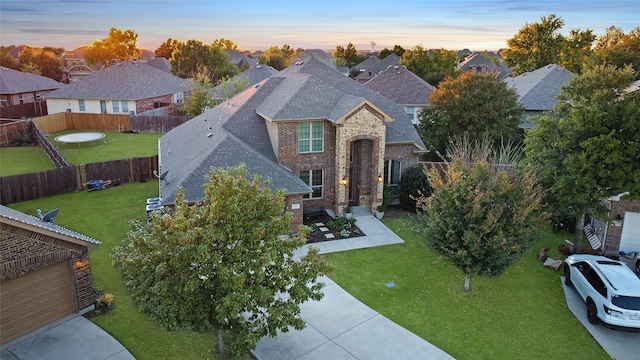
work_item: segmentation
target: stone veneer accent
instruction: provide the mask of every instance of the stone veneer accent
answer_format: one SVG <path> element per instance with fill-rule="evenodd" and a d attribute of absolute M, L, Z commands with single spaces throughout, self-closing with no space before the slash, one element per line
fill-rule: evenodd
<path fill-rule="evenodd" d="M 377 181 L 377 175 L 382 169 L 384 165 L 385 151 L 386 128 L 385 121 L 393 121 L 365 102 L 343 119 L 339 120 L 336 135 L 335 169 L 336 174 L 349 174 L 350 144 L 354 141 L 366 139 L 373 141 L 372 152 L 371 176 L 369 180 L 372 191 L 371 198 L 362 200 L 371 204 L 373 209 L 382 202 L 383 184 Z M 347 192 L 349 187 L 339 185 L 339 180 L 340 176 L 335 176 L 337 214 L 342 214 L 344 207 L 348 205 L 349 197 Z"/>
<path fill-rule="evenodd" d="M 85 309 L 93 304 L 93 290 L 91 272 L 87 247 L 78 244 L 72 243 L 53 237 L 37 233 L 2 223 L 0 227 L 0 281 L 5 282 L 24 274 L 38 270 L 63 261 L 68 261 L 72 267 L 77 310 Z"/>

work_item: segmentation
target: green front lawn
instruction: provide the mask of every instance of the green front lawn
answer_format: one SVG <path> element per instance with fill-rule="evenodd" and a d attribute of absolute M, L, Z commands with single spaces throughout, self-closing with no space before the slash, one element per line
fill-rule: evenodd
<path fill-rule="evenodd" d="M 410 228 L 411 219 L 385 219 L 384 223 L 406 240 L 406 244 L 330 254 L 325 255 L 335 268 L 330 277 L 351 294 L 383 315 L 440 348 L 457 359 L 608 359 L 609 357 L 567 308 L 560 280 L 561 273 L 544 267 L 537 259 L 537 253 L 543 247 L 549 247 L 549 257 L 556 259 L 564 258 L 554 249 L 570 234 L 555 235 L 543 229 L 537 233 L 538 240 L 523 256 L 502 275 L 496 278 L 472 277 L 470 293 L 463 292 L 464 273 L 446 261 L 441 261 Z M 387 288 L 385 284 L 395 282 L 395 287 Z"/>
<path fill-rule="evenodd" d="M 105 139 L 106 143 L 97 140 L 93 143 L 73 144 L 64 144 L 56 142 L 55 138 L 61 135 L 79 132 L 79 131 L 66 130 L 58 133 L 50 134 L 49 139 L 60 151 L 63 157 L 71 164 L 83 164 L 106 161 L 139 157 L 146 157 L 153 156 L 158 154 L 158 139 L 164 134 L 158 133 L 131 133 L 109 132 L 100 131 L 106 135 Z"/>
<path fill-rule="evenodd" d="M 0 148 L 0 176 L 9 176 L 37 172 L 54 169 L 54 165 L 42 148 L 38 146 L 29 146 L 25 147 L 4 147 Z"/>
<path fill-rule="evenodd" d="M 138 359 L 215 359 L 216 338 L 211 334 L 202 334 L 185 331 L 168 332 L 162 329 L 146 316 L 138 312 L 124 285 L 111 264 L 109 254 L 115 245 L 120 243 L 128 231 L 128 220 L 133 218 L 144 219 L 146 198 L 156 197 L 158 193 L 158 181 L 129 184 L 98 191 L 73 193 L 14 204 L 9 207 L 31 215 L 39 208 L 46 212 L 54 208 L 61 209 L 55 219 L 57 224 L 101 241 L 99 248 L 90 254 L 90 259 L 95 287 L 114 294 L 115 311 L 91 319 L 115 337 Z"/>

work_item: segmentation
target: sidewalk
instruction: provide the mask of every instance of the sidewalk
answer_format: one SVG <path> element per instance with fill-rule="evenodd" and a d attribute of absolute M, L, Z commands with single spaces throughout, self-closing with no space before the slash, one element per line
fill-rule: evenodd
<path fill-rule="evenodd" d="M 275 338 L 266 337 L 260 340 L 253 352 L 259 360 L 314 359 L 416 359 L 449 360 L 454 358 L 433 345 L 391 321 L 357 300 L 329 278 L 325 276 L 318 281 L 325 283 L 323 300 L 317 301 L 309 301 L 300 305 L 301 317 L 306 323 L 306 327 L 300 331 L 292 329 L 286 333 L 281 333 Z M 354 208 L 354 216 L 357 220 L 356 225 L 367 235 L 362 237 L 311 244 L 320 249 L 320 253 L 326 253 L 386 245 L 404 243 L 404 241 L 368 212 L 367 208 Z M 299 255 L 306 253 L 308 246 L 299 249 Z"/>

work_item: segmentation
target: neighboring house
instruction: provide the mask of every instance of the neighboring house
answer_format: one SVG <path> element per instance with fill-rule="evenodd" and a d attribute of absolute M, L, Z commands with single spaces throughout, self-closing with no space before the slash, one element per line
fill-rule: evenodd
<path fill-rule="evenodd" d="M 507 78 L 503 80 L 507 85 L 515 90 L 519 96 L 518 103 L 523 106 L 526 111 L 520 126 L 522 128 L 530 128 L 534 127 L 531 117 L 539 115 L 552 110 L 557 102 L 556 96 L 561 92 L 562 86 L 566 84 L 577 75 L 555 64 L 550 64 L 534 71 L 525 73 L 513 78 Z"/>
<path fill-rule="evenodd" d="M 369 57 L 360 63 L 355 66 L 355 67 L 360 73 L 372 68 L 376 64 L 380 62 L 380 59 L 376 56 L 375 55 Z"/>
<path fill-rule="evenodd" d="M 307 49 L 297 54 L 297 60 L 303 60 L 309 56 L 313 56 L 319 59 L 331 62 L 333 61 L 333 58 L 330 53 L 324 50 L 320 49 Z"/>
<path fill-rule="evenodd" d="M 605 255 L 612 256 L 617 256 L 621 250 L 626 253 L 634 252 L 640 252 L 640 201 L 635 201 L 625 198 L 626 192 L 617 196 L 612 197 L 605 201 L 605 205 L 609 208 L 610 213 L 611 223 L 606 220 L 594 218 L 590 224 L 602 246 Z"/>
<path fill-rule="evenodd" d="M 508 77 L 511 76 L 512 72 L 502 60 L 500 56 L 496 54 L 487 52 L 481 53 L 477 52 L 468 56 L 458 65 L 458 69 L 465 72 L 470 71 L 476 73 L 495 73 L 499 82 Z"/>
<path fill-rule="evenodd" d="M 0 205 L 0 339 L 3 344 L 67 315 L 91 309 L 94 301 L 89 252 L 97 248 L 100 242 L 96 240 L 33 216 Z"/>
<path fill-rule="evenodd" d="M 228 80 L 229 82 L 233 82 L 243 78 L 248 80 L 247 81 L 248 86 L 252 86 L 258 83 L 271 76 L 275 75 L 279 73 L 279 71 L 268 65 L 258 64 L 248 69 Z M 229 98 L 228 89 L 227 91 L 224 84 L 220 84 L 212 89 L 211 93 L 214 99 L 220 100 L 224 100 Z"/>
<path fill-rule="evenodd" d="M 63 72 L 63 79 L 61 81 L 68 84 L 92 75 L 96 72 L 101 70 L 104 67 L 100 65 L 88 65 L 80 55 L 72 53 L 64 53 L 59 59 Z"/>
<path fill-rule="evenodd" d="M 249 58 L 245 53 L 235 50 L 223 50 L 229 57 L 229 61 L 235 65 L 239 69 L 245 69 L 258 64 L 257 59 Z"/>
<path fill-rule="evenodd" d="M 191 87 L 189 80 L 182 79 L 164 71 L 138 61 L 134 60 L 121 62 L 80 81 L 75 82 L 49 94 L 46 99 L 49 113 L 72 112 L 88 113 L 135 114 L 169 105 L 183 102 L 183 98 L 188 95 Z"/>
<path fill-rule="evenodd" d="M 383 59 L 377 62 L 374 61 L 374 63 L 364 71 L 360 70 L 360 74 L 354 78 L 359 83 L 363 84 L 375 77 L 383 71 L 390 67 L 392 67 L 399 64 L 400 58 L 394 53 L 392 53 Z"/>
<path fill-rule="evenodd" d="M 250 175 L 258 174 L 271 179 L 273 189 L 284 189 L 287 195 L 286 208 L 294 213 L 292 232 L 302 223 L 304 209 L 322 207 L 341 214 L 345 206 L 370 206 L 372 210 L 382 202 L 383 181 L 397 187 L 403 170 L 418 163 L 420 154 L 426 152 L 425 146 L 404 109 L 387 98 L 341 74 L 329 62 L 308 56 L 304 61 L 295 64 L 251 87 L 225 102 L 172 130 L 159 139 L 159 158 L 160 172 L 166 175 L 160 183 L 160 196 L 165 205 L 173 204 L 177 189 L 184 188 L 186 202 L 196 202 L 202 199 L 205 176 L 211 167 L 232 167 L 244 162 Z"/>
<path fill-rule="evenodd" d="M 46 104 L 44 100 L 46 95 L 65 85 L 50 78 L 34 74 L 6 68 L 0 68 L 0 116 L 4 118 L 19 118 L 31 116 L 43 116 L 48 114 Z"/>
<path fill-rule="evenodd" d="M 369 88 L 388 98 L 397 104 L 402 106 L 410 117 L 414 125 L 418 125 L 418 121 L 419 110 L 430 105 L 428 99 L 434 89 L 434 87 L 410 71 L 406 67 L 399 65 L 395 65 L 385 70 L 377 76 L 365 83 L 364 86 Z"/>

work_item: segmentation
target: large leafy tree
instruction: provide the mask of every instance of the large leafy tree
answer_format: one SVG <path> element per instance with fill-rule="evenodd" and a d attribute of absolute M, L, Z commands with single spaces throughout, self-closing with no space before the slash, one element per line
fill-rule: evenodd
<path fill-rule="evenodd" d="M 223 347 L 235 357 L 242 358 L 263 336 L 275 336 L 278 330 L 286 332 L 289 328 L 302 329 L 305 323 L 299 316 L 301 303 L 309 299 L 319 300 L 323 295 L 321 291 L 323 284 L 315 281 L 329 270 L 328 265 L 313 248 L 301 258 L 294 257 L 294 251 L 304 244 L 305 230 L 301 228 L 300 236 L 283 238 L 281 234 L 288 234 L 293 214 L 285 210 L 285 192 L 280 190 L 272 191 L 260 177 L 247 178 L 247 169 L 243 166 L 227 169 L 213 169 L 208 175 L 204 199 L 194 204 L 186 204 L 181 191 L 177 194 L 174 209 L 169 213 L 153 215 L 150 225 L 132 220 L 131 229 L 123 245 L 113 248 L 112 259 L 140 310 L 167 329 L 184 328 L 199 331 L 217 331 L 219 348 Z"/>
<path fill-rule="evenodd" d="M 281 70 L 289 66 L 294 62 L 296 57 L 299 53 L 303 51 L 302 47 L 295 50 L 287 44 L 283 44 L 282 47 L 274 46 L 269 47 L 264 53 L 261 63 L 263 63 L 272 67 L 277 70 Z"/>
<path fill-rule="evenodd" d="M 456 67 L 458 63 L 458 57 L 455 51 L 440 49 L 428 50 L 417 44 L 413 49 L 404 51 L 400 63 L 413 73 L 433 85 L 437 85 L 447 76 L 457 76 Z"/>
<path fill-rule="evenodd" d="M 83 55 L 88 64 L 102 64 L 108 67 L 123 60 L 140 59 L 140 51 L 137 45 L 138 38 L 138 34 L 129 29 L 124 31 L 121 29 L 111 28 L 109 34 L 105 39 L 93 41 L 86 49 Z"/>
<path fill-rule="evenodd" d="M 582 251 L 583 226 L 586 214 L 591 213 L 607 216 L 602 201 L 621 191 L 628 191 L 632 197 L 640 195 L 640 107 L 640 93 L 622 94 L 634 77 L 634 71 L 630 66 L 620 69 L 610 65 L 599 65 L 585 71 L 582 77 L 572 79 L 561 91 L 558 102 L 552 113 L 537 119 L 535 128 L 528 132 L 525 139 L 525 150 L 528 162 L 537 173 L 545 192 L 545 202 L 551 212 L 572 215 L 576 220 L 573 251 L 577 253 Z"/>
<path fill-rule="evenodd" d="M 336 46 L 335 50 L 331 53 L 334 58 L 339 58 L 345 60 L 345 67 L 351 68 L 364 60 L 364 56 L 359 55 L 356 48 L 352 43 L 348 43 L 346 48 L 340 45 Z"/>
<path fill-rule="evenodd" d="M 18 56 L 18 64 L 21 70 L 26 72 L 30 72 L 50 78 L 59 81 L 62 79 L 63 73 L 59 60 L 55 53 L 41 49 L 34 48 L 27 46 L 25 46 Z"/>
<path fill-rule="evenodd" d="M 155 51 L 155 55 L 158 57 L 163 57 L 166 59 L 171 59 L 174 51 L 176 50 L 181 42 L 178 40 L 170 38 L 169 38 L 159 46 Z"/>
<path fill-rule="evenodd" d="M 192 86 L 190 96 L 184 100 L 184 105 L 182 109 L 189 117 L 194 117 L 199 115 L 209 108 L 216 106 L 212 95 L 210 92 L 213 87 L 210 81 L 209 75 L 206 68 L 202 68 L 191 80 Z"/>
<path fill-rule="evenodd" d="M 215 84 L 221 79 L 233 76 L 237 74 L 238 70 L 234 64 L 230 62 L 228 56 L 220 48 L 210 45 L 205 44 L 198 40 L 191 39 L 184 43 L 178 44 L 177 48 L 173 53 L 170 61 L 172 73 L 177 76 L 183 78 L 193 78 L 201 69 L 206 68 L 208 72 L 210 83 Z"/>
<path fill-rule="evenodd" d="M 218 39 L 215 39 L 212 44 L 212 46 L 219 48 L 222 50 L 238 50 L 238 44 L 228 39 L 222 38 Z"/>
<path fill-rule="evenodd" d="M 11 51 L 15 48 L 15 44 L 10 46 L 0 46 L 0 66 L 16 70 L 20 70 L 20 67 L 17 60 L 11 55 Z"/>
<path fill-rule="evenodd" d="M 564 20 L 553 13 L 547 17 L 542 17 L 540 21 L 532 24 L 526 23 L 515 36 L 507 40 L 507 48 L 502 51 L 502 57 L 516 75 L 532 71 L 547 65 L 560 62 L 560 52 L 564 39 L 559 31 L 564 24 Z"/>
<path fill-rule="evenodd" d="M 593 54 L 592 47 L 596 38 L 592 30 L 588 30 L 582 31 L 578 29 L 572 29 L 569 34 L 569 36 L 565 38 L 562 46 L 560 50 L 560 61 L 559 65 L 572 72 L 577 74 L 581 74 L 585 66 L 587 66 Z"/>
<path fill-rule="evenodd" d="M 505 83 L 498 82 L 495 74 L 478 74 L 470 72 L 462 73 L 458 78 L 449 77 L 440 83 L 439 89 L 433 92 L 429 98 L 430 106 L 422 110 L 419 115 L 421 136 L 429 148 L 433 150 L 444 151 L 453 137 L 468 133 L 472 140 L 479 139 L 487 133 L 491 141 L 498 143 L 503 140 L 512 140 L 518 138 L 518 127 L 523 111 L 522 107 L 517 103 L 518 95 L 513 89 L 509 89 Z"/>
<path fill-rule="evenodd" d="M 594 62 L 597 64 L 610 64 L 622 69 L 626 65 L 632 65 L 636 73 L 635 79 L 640 78 L 640 27 L 637 27 L 626 34 L 620 29 L 612 26 L 606 30 L 605 34 L 597 39 L 594 49 Z"/>
<path fill-rule="evenodd" d="M 401 46 L 396 44 L 392 49 L 390 49 L 384 48 L 384 49 L 380 51 L 379 56 L 380 59 L 383 59 L 392 53 L 397 55 L 397 56 L 401 58 L 406 50 Z"/>
<path fill-rule="evenodd" d="M 435 192 L 429 197 L 418 198 L 417 205 L 422 211 L 418 213 L 417 230 L 423 234 L 429 246 L 443 258 L 451 262 L 465 273 L 464 290 L 469 291 L 471 275 L 498 276 L 515 260 L 516 256 L 523 253 L 530 245 L 531 239 L 529 235 L 538 225 L 539 206 L 541 195 L 534 178 L 528 173 L 504 166 L 490 165 L 498 160 L 491 160 L 489 142 L 486 138 L 481 142 L 472 142 L 471 148 L 465 145 L 449 155 L 454 159 L 448 165 L 446 172 L 443 176 L 436 169 L 430 172 L 431 185 Z"/>

